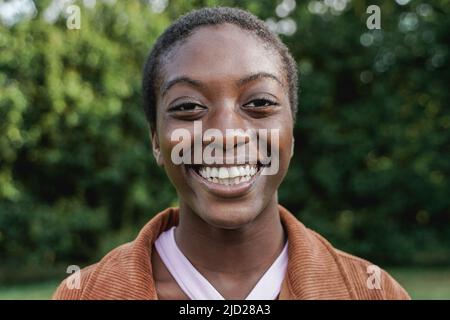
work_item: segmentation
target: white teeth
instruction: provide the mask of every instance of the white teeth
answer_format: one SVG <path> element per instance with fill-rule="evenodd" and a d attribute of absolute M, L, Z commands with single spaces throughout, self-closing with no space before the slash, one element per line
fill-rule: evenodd
<path fill-rule="evenodd" d="M 232 167 L 228 169 L 230 179 L 231 178 L 238 177 L 240 174 L 239 169 L 236 167 Z"/>
<path fill-rule="evenodd" d="M 229 177 L 228 169 L 223 167 L 222 166 L 219 170 L 219 177 L 220 179 L 224 179 Z"/>
<path fill-rule="evenodd" d="M 198 171 L 201 176 L 207 180 L 211 182 L 226 185 L 233 185 L 245 182 L 250 180 L 253 176 L 257 174 L 258 168 L 254 165 L 241 165 L 243 166 L 223 167 L 201 167 Z"/>

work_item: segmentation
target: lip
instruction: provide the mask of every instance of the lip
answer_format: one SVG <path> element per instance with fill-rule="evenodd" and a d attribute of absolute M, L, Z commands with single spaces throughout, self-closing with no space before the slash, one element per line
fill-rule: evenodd
<path fill-rule="evenodd" d="M 184 166 L 184 167 L 188 177 L 191 177 L 209 192 L 213 194 L 218 197 L 227 198 L 235 198 L 243 196 L 249 193 L 253 189 L 256 184 L 257 180 L 261 177 L 260 174 L 262 170 L 261 167 L 258 171 L 249 181 L 242 182 L 238 184 L 232 185 L 224 185 L 208 181 L 201 176 L 190 166 Z"/>

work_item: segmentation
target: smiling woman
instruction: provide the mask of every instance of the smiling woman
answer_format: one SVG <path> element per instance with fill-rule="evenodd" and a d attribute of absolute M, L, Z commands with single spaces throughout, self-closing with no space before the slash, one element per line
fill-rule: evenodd
<path fill-rule="evenodd" d="M 79 288 L 70 289 L 66 279 L 54 294 L 54 299 L 409 299 L 408 294 L 387 273 L 364 260 L 337 250 L 318 234 L 307 228 L 278 203 L 277 191 L 287 172 L 293 152 L 293 127 L 297 106 L 297 76 L 295 63 L 285 45 L 258 18 L 243 10 L 231 8 L 206 8 L 191 12 L 174 22 L 160 37 L 154 46 L 145 65 L 143 79 L 145 112 L 150 125 L 153 153 L 157 162 L 165 171 L 178 193 L 180 208 L 168 208 L 149 221 L 134 241 L 112 251 L 99 262 L 82 270 Z M 190 133 L 186 153 L 199 142 L 201 151 L 208 147 L 203 131 L 212 130 L 221 134 L 211 139 L 222 147 L 210 151 L 215 161 L 207 162 L 191 153 L 180 161 L 173 161 L 173 151 L 179 141 L 172 138 L 177 129 Z M 277 170 L 268 176 L 260 173 L 267 156 L 248 139 L 235 132 L 255 131 L 256 138 L 263 140 L 272 157 L 276 152 L 278 163 Z M 256 163 L 238 156 L 239 148 L 246 146 L 255 153 Z M 271 130 L 278 132 L 264 137 L 260 134 Z M 200 139 L 195 124 L 201 122 Z"/>

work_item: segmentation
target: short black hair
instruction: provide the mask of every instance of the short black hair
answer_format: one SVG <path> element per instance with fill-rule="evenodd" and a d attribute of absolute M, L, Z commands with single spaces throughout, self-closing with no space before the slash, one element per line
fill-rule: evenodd
<path fill-rule="evenodd" d="M 285 44 L 280 39 L 277 34 L 273 33 L 264 22 L 252 14 L 244 10 L 238 8 L 224 7 L 208 7 L 191 11 L 179 18 L 169 26 L 157 40 L 152 49 L 146 61 L 143 71 L 143 89 L 144 111 L 151 128 L 156 128 L 156 93 L 159 86 L 161 66 L 164 55 L 168 53 L 175 45 L 181 43 L 185 40 L 192 34 L 194 30 L 202 26 L 217 25 L 228 23 L 235 25 L 245 30 L 248 30 L 264 41 L 280 55 L 283 66 L 287 79 L 289 94 L 289 100 L 294 122 L 297 110 L 297 83 L 298 79 L 296 63 Z"/>

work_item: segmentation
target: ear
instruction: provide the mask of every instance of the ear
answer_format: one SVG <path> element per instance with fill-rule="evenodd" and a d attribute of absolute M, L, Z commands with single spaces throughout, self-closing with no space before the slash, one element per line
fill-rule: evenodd
<path fill-rule="evenodd" d="M 152 128 L 151 130 L 150 128 L 150 137 L 152 144 L 152 149 L 153 155 L 159 167 L 164 167 L 164 162 L 163 157 L 161 153 L 158 135 L 157 136 L 156 130 Z"/>
<path fill-rule="evenodd" d="M 294 136 L 292 139 L 291 150 L 291 158 L 293 157 L 294 153 L 295 140 Z"/>

